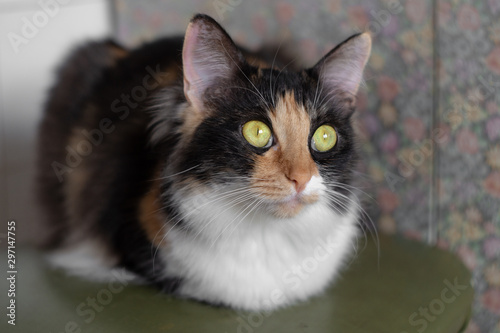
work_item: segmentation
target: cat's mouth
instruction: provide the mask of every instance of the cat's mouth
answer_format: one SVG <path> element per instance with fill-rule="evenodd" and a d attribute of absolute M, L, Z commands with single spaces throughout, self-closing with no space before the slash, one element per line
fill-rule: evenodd
<path fill-rule="evenodd" d="M 292 184 L 288 184 L 278 183 L 274 181 L 263 179 L 257 179 L 251 187 L 252 191 L 265 203 L 264 205 L 269 212 L 273 215 L 280 218 L 291 218 L 299 214 L 306 207 L 317 202 L 324 192 L 324 188 L 319 177 L 313 176 L 304 188 L 298 188 Z"/>
<path fill-rule="evenodd" d="M 296 193 L 288 196 L 281 200 L 278 200 L 275 205 L 275 209 L 274 213 L 279 217 L 288 218 L 293 217 L 300 213 L 304 208 L 306 206 L 314 203 L 319 200 L 319 194 L 315 193 L 306 195 L 300 193 Z"/>

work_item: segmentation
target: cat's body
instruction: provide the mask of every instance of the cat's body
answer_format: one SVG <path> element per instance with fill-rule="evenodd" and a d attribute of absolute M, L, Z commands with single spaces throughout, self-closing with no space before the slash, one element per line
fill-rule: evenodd
<path fill-rule="evenodd" d="M 354 110 L 354 98 L 369 51 L 370 39 L 366 34 L 355 36 L 330 53 L 313 68 L 296 72 L 277 69 L 256 56 L 238 49 L 223 30 L 210 18 L 199 14 L 192 21 L 184 38 L 166 39 L 129 52 L 111 42 L 94 43 L 77 50 L 61 69 L 59 81 L 53 90 L 41 128 L 40 143 L 40 197 L 53 231 L 49 240 L 52 262 L 77 274 L 106 279 L 113 268 L 124 268 L 136 277 L 172 293 L 212 303 L 253 310 L 277 308 L 319 293 L 327 286 L 352 248 L 357 231 L 358 205 L 351 183 L 356 160 L 350 116 Z"/>

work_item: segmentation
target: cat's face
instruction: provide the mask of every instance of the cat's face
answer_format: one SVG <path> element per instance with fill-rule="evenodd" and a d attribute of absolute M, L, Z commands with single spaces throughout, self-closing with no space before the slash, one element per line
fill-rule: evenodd
<path fill-rule="evenodd" d="M 330 101 L 330 108 L 319 98 L 328 98 L 316 92 L 316 83 L 304 73 L 285 73 L 248 67 L 246 75 L 251 81 L 238 79 L 228 85 L 227 91 L 220 87 L 219 96 L 214 92 L 210 100 L 210 109 L 206 118 L 201 119 L 184 150 L 183 169 L 193 168 L 189 173 L 201 182 L 249 189 L 255 195 L 250 198 L 262 199 L 261 204 L 277 216 L 286 217 L 294 216 L 301 211 L 304 205 L 314 203 L 322 197 L 329 196 L 335 191 L 345 194 L 341 184 L 349 184 L 351 173 L 356 157 L 350 123 L 348 106 Z M 269 84 L 273 82 L 272 77 L 275 82 L 274 91 L 269 91 Z M 318 101 L 313 100 L 316 94 Z"/>
<path fill-rule="evenodd" d="M 235 197 L 234 202 L 248 203 L 248 207 L 263 208 L 278 217 L 293 217 L 302 211 L 304 207 L 320 200 L 328 202 L 332 208 L 341 213 L 347 208 L 346 200 L 349 196 L 351 176 L 356 159 L 350 116 L 354 110 L 354 98 L 369 51 L 369 37 L 361 35 L 343 44 L 338 50 L 334 50 L 311 69 L 295 72 L 267 67 L 255 67 L 247 63 L 226 34 L 215 22 L 205 19 L 192 22 L 187 32 L 183 54 L 184 68 L 184 92 L 189 105 L 184 112 L 183 145 L 178 164 L 178 171 L 189 170 L 181 174 L 185 184 L 197 184 L 216 200 L 222 196 Z M 353 52 L 362 54 L 353 56 Z"/>

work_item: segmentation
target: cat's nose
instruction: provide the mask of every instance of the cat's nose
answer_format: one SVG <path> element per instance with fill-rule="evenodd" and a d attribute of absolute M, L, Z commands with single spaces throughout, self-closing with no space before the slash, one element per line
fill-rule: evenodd
<path fill-rule="evenodd" d="M 312 177 L 312 173 L 308 170 L 298 169 L 294 169 L 289 173 L 288 177 L 292 182 L 294 185 L 297 194 L 301 193 L 306 187 L 308 183 Z"/>

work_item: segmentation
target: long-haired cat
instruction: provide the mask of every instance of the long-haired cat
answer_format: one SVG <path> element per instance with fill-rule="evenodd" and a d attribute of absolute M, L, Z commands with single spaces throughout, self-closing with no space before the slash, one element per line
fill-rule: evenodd
<path fill-rule="evenodd" d="M 152 284 L 175 295 L 246 310 L 276 309 L 322 292 L 336 274 L 354 246 L 359 215 L 359 205 L 353 185 L 353 173 L 357 160 L 354 135 L 350 120 L 355 108 L 355 97 L 371 47 L 371 37 L 366 33 L 352 36 L 329 52 L 313 67 L 295 71 L 240 48 L 213 19 L 205 15 L 196 15 L 189 24 L 184 38 L 167 38 L 130 51 L 110 41 L 89 43 L 73 53 L 60 70 L 58 81 L 52 90 L 41 126 L 39 144 L 39 195 L 51 232 L 48 241 L 51 262 L 74 274 L 101 279 L 110 278 L 113 270 L 125 268 L 131 278 Z"/>

